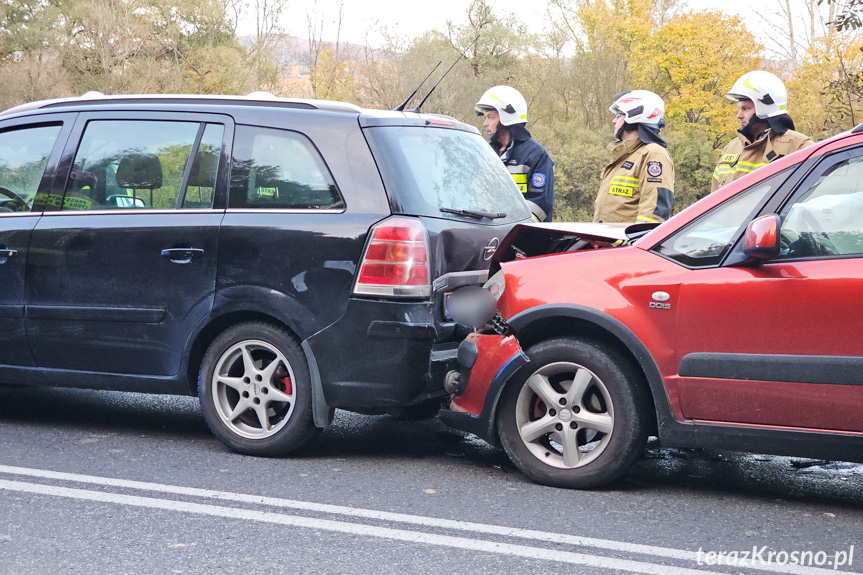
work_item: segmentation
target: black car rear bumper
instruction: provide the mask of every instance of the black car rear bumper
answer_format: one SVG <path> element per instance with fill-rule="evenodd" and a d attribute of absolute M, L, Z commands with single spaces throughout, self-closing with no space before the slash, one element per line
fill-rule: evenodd
<path fill-rule="evenodd" d="M 405 407 L 448 396 L 443 387 L 444 375 L 451 369 L 457 369 L 457 324 L 436 320 L 435 305 L 431 302 L 404 302 L 351 298 L 344 315 L 336 322 L 307 340 L 316 360 L 325 400 L 329 407 L 363 410 Z"/>

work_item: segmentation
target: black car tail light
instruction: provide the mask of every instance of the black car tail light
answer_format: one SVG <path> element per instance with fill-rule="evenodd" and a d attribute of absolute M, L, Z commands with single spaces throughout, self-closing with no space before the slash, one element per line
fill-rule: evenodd
<path fill-rule="evenodd" d="M 429 297 L 431 293 L 431 285 L 428 236 L 426 228 L 419 220 L 407 218 L 391 218 L 380 223 L 373 228 L 360 265 L 360 271 L 354 289 L 354 294 L 391 297 Z"/>

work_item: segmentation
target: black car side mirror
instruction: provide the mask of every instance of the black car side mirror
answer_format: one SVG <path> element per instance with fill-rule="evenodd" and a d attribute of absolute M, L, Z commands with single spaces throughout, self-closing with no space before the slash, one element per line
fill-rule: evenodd
<path fill-rule="evenodd" d="M 779 233 L 781 222 L 779 215 L 775 214 L 769 214 L 760 217 L 749 223 L 744 234 L 743 245 L 743 251 L 745 255 L 756 260 L 763 261 L 774 259 L 780 255 L 780 237 Z"/>

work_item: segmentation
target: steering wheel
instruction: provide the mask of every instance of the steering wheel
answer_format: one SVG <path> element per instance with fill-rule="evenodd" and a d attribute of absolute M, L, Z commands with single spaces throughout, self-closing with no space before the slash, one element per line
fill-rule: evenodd
<path fill-rule="evenodd" d="M 808 257 L 840 254 L 839 250 L 832 242 L 817 219 L 808 211 L 804 209 L 798 212 L 796 219 L 799 237 L 788 245 L 789 250 L 788 257 Z"/>
<path fill-rule="evenodd" d="M 6 212 L 25 211 L 15 208 L 25 207 L 29 207 L 26 201 L 18 195 L 11 191 L 3 187 L 0 187 L 0 194 L 9 198 L 10 200 L 0 201 L 0 211 Z"/>

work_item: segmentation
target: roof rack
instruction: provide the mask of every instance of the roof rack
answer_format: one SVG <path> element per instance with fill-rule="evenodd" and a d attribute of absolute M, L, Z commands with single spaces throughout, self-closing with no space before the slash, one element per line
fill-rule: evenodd
<path fill-rule="evenodd" d="M 279 97 L 269 92 L 261 91 L 256 91 L 244 96 L 240 95 L 165 94 L 150 94 L 106 95 L 97 91 L 89 91 L 81 96 L 38 101 L 23 104 L 0 112 L 0 116 L 6 116 L 39 109 L 81 105 L 85 105 L 93 101 L 140 104 L 160 101 L 178 103 L 191 100 L 232 103 L 241 105 L 286 107 L 357 113 L 363 111 L 360 107 L 350 103 L 324 100 Z"/>

